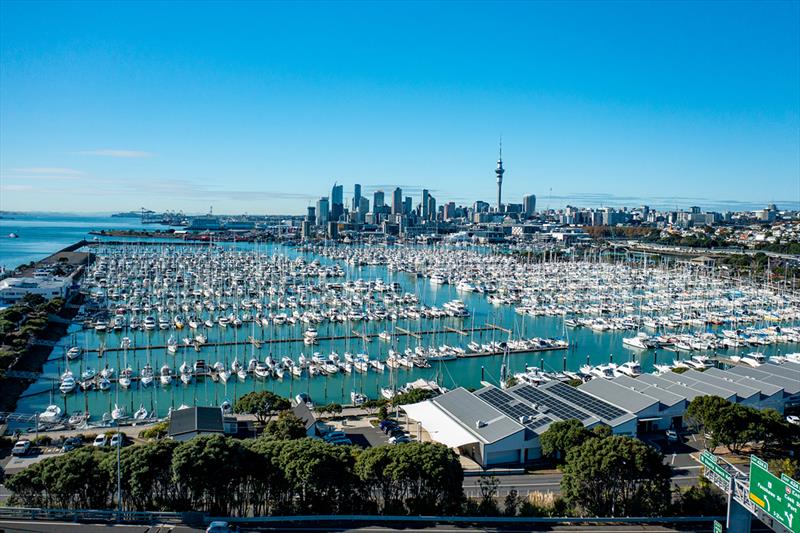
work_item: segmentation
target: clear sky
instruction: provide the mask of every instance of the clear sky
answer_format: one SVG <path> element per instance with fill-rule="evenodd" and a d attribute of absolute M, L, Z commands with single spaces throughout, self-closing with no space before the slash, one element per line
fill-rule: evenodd
<path fill-rule="evenodd" d="M 297 3 L 18 2 L 0 1 L 0 209 L 98 212 L 147 208 L 234 213 L 300 213 L 338 181 L 350 196 L 353 183 L 361 183 L 366 193 L 399 185 L 416 196 L 427 185 L 440 202 L 451 200 L 466 204 L 495 198 L 494 166 L 501 134 L 505 164 L 504 201 L 520 202 L 523 194 L 536 193 L 539 208 L 572 205 L 624 205 L 754 207 L 771 200 L 782 206 L 800 203 L 800 2 L 589 2 Z"/>

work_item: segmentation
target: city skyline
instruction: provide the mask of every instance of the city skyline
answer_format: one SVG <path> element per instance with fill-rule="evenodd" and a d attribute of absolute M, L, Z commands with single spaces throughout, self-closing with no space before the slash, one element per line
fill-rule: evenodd
<path fill-rule="evenodd" d="M 366 199 L 382 189 L 389 204 L 396 185 L 418 203 L 425 188 L 439 201 L 468 205 L 480 199 L 495 205 L 497 141 L 502 134 L 504 147 L 503 199 L 520 204 L 525 194 L 536 194 L 538 208 L 652 205 L 661 208 L 756 209 L 772 202 L 787 208 L 800 208 L 800 59 L 797 3 L 675 4 L 580 4 L 517 3 L 419 4 L 410 9 L 400 4 L 232 4 L 224 11 L 215 3 L 198 4 L 189 13 L 180 4 L 6 3 L 0 4 L 0 210 L 106 212 L 145 208 L 237 213 L 302 214 L 338 182 L 349 200 L 358 182 Z M 472 39 L 485 31 L 502 32 L 503 40 Z"/>

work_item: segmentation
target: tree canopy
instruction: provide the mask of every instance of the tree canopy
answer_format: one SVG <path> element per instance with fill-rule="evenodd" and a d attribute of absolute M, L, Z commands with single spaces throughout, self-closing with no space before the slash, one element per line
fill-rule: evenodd
<path fill-rule="evenodd" d="M 662 453 L 636 439 L 622 436 L 610 436 L 603 438 L 591 438 L 569 451 L 563 469 L 564 473 L 561 484 L 562 494 L 567 502 L 591 516 L 650 516 L 664 513 L 671 499 L 670 486 L 670 467 L 664 464 Z"/>
<path fill-rule="evenodd" d="M 234 412 L 240 414 L 248 414 L 255 415 L 259 423 L 263 424 L 271 417 L 273 413 L 289 409 L 292 406 L 289 400 L 273 393 L 269 391 L 254 391 L 244 395 L 237 400 L 234 405 Z"/>
<path fill-rule="evenodd" d="M 548 429 L 541 435 L 540 440 L 543 454 L 559 460 L 565 459 L 567 452 L 576 446 L 578 446 L 593 436 L 593 433 L 584 427 L 583 423 L 578 420 L 572 419 L 552 423 Z"/>

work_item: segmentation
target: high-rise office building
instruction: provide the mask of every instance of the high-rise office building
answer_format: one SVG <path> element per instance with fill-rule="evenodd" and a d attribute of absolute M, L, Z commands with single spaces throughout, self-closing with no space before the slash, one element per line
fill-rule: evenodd
<path fill-rule="evenodd" d="M 425 220 L 435 220 L 437 211 L 436 210 L 436 201 L 434 197 L 428 194 L 427 203 L 427 212 L 428 218 Z"/>
<path fill-rule="evenodd" d="M 328 197 L 321 197 L 317 202 L 316 208 L 317 224 L 321 226 L 325 226 L 329 220 L 329 201 Z"/>
<path fill-rule="evenodd" d="M 306 220 L 311 224 L 315 224 L 316 220 L 316 210 L 314 206 L 308 206 L 307 211 L 307 215 Z"/>
<path fill-rule="evenodd" d="M 402 189 L 398 187 L 393 191 L 392 208 L 392 214 L 403 214 L 403 204 Z"/>
<path fill-rule="evenodd" d="M 373 198 L 373 212 L 379 212 L 381 208 L 383 208 L 385 202 L 384 197 L 384 193 L 382 190 L 374 191 Z"/>
<path fill-rule="evenodd" d="M 429 197 L 430 197 L 428 189 L 422 189 L 422 200 L 421 205 L 422 209 L 421 212 L 421 216 L 423 220 L 430 220 L 432 212 L 429 209 Z"/>
<path fill-rule="evenodd" d="M 536 204 L 536 196 L 533 194 L 523 196 L 523 211 L 526 216 L 531 216 L 535 214 Z"/>
<path fill-rule="evenodd" d="M 352 205 L 352 211 L 357 212 L 359 211 L 361 203 L 361 184 L 354 184 L 354 193 Z"/>
<path fill-rule="evenodd" d="M 445 220 L 449 220 L 455 218 L 456 207 L 455 202 L 451 201 L 444 205 L 444 209 L 443 216 Z"/>
<path fill-rule="evenodd" d="M 359 208 L 357 212 L 357 220 L 359 223 L 363 223 L 366 215 L 369 211 L 369 202 L 368 198 L 361 196 L 359 202 Z"/>
<path fill-rule="evenodd" d="M 335 184 L 332 189 L 330 204 L 330 210 L 329 219 L 333 221 L 338 222 L 339 219 L 344 212 L 343 195 L 343 186 Z"/>
<path fill-rule="evenodd" d="M 412 210 L 413 201 L 412 197 L 408 196 L 404 198 L 402 209 L 402 213 L 407 215 L 411 214 Z"/>

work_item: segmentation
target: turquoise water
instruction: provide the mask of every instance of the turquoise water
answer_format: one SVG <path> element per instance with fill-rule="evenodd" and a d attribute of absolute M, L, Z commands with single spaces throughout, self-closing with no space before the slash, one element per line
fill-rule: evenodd
<path fill-rule="evenodd" d="M 116 229 L 131 229 L 142 228 L 141 220 L 134 218 L 126 218 L 72 215 L 40 214 L 25 214 L 21 215 L 3 215 L 11 218 L 0 218 L 0 266 L 10 270 L 27 262 L 40 260 L 57 251 L 84 238 L 89 240 L 94 237 L 88 234 L 91 230 Z M 13 239 L 7 238 L 10 233 L 16 233 L 20 238 Z M 161 228 L 161 226 L 149 226 L 148 227 Z"/>
<path fill-rule="evenodd" d="M 217 405 L 225 399 L 233 400 L 249 391 L 267 389 L 288 397 L 305 391 L 318 403 L 333 402 L 349 403 L 351 390 L 361 392 L 372 398 L 380 397 L 379 389 L 395 383 L 399 386 L 419 378 L 435 380 L 447 388 L 480 386 L 481 379 L 498 384 L 503 356 L 476 357 L 436 363 L 429 369 L 399 369 L 392 372 L 359 374 L 292 378 L 288 372 L 284 380 L 256 380 L 251 376 L 241 383 L 233 375 L 226 385 L 203 377 L 187 386 L 177 381 L 165 388 L 157 383 L 145 389 L 136 382 L 127 390 L 113 386 L 109 392 L 78 390 L 64 397 L 57 389 L 58 377 L 64 368 L 64 350 L 70 345 L 94 348 L 103 343 L 108 347 L 118 347 L 123 336 L 130 336 L 137 350 L 128 350 L 127 362 L 137 373 L 149 361 L 156 374 L 165 362 L 175 371 L 184 360 L 190 365 L 201 357 L 209 366 L 218 360 L 228 367 L 235 356 L 245 366 L 252 356 L 262 361 L 269 355 L 278 362 L 284 355 L 297 360 L 301 352 L 309 358 L 315 350 L 326 355 L 334 350 L 343 358 L 345 351 L 356 353 L 366 351 L 373 358 L 385 359 L 391 346 L 402 352 L 407 346 L 415 347 L 419 341 L 409 336 L 395 336 L 391 344 L 375 338 L 366 344 L 356 336 L 334 341 L 322 341 L 312 348 L 300 342 L 265 344 L 259 350 L 250 345 L 202 348 L 200 353 L 183 347 L 173 356 L 163 348 L 146 350 L 146 345 L 163 346 L 171 334 L 179 340 L 191 331 L 115 332 L 99 334 L 76 325 L 54 350 L 41 379 L 30 387 L 20 400 L 17 410 L 24 413 L 39 412 L 52 402 L 60 405 L 66 413 L 88 409 L 96 421 L 116 403 L 126 406 L 130 414 L 141 406 L 164 417 L 169 408 L 181 405 Z M 511 374 L 531 365 L 551 371 L 576 370 L 582 365 L 638 360 L 646 371 L 652 370 L 655 362 L 666 363 L 691 356 L 667 351 L 636 351 L 623 347 L 622 338 L 633 334 L 629 331 L 595 332 L 589 329 L 566 329 L 560 317 L 517 315 L 512 306 L 490 305 L 483 295 L 458 293 L 451 285 L 436 286 L 423 279 L 403 273 L 389 272 L 386 267 L 353 267 L 342 264 L 348 280 L 382 278 L 387 283 L 398 281 L 405 291 L 417 294 L 421 304 L 441 306 L 446 300 L 463 299 L 473 316 L 464 319 L 448 318 L 413 321 L 358 322 L 354 324 L 324 324 L 318 327 L 320 336 L 351 334 L 353 330 L 375 333 L 399 327 L 413 331 L 442 330 L 446 326 L 465 330 L 491 323 L 513 330 L 514 336 L 567 338 L 571 344 L 568 350 L 510 355 L 507 362 Z M 10 265 L 41 258 L 84 237 L 93 229 L 142 227 L 136 219 L 85 217 L 26 217 L 15 220 L 0 220 L 0 236 L 12 231 L 22 238 L 0 240 L 0 261 Z M 244 341 L 250 334 L 260 340 L 301 338 L 305 324 L 253 328 L 247 323 L 240 329 L 215 327 L 205 333 L 210 341 Z M 95 353 L 87 353 L 69 364 L 76 376 L 87 365 L 98 371 L 107 364 L 118 371 L 125 366 L 124 353 L 107 351 L 102 359 Z M 292 248 L 278 245 L 240 243 L 223 245 L 292 257 L 302 254 L 309 260 L 319 257 Z M 465 346 L 473 338 L 448 332 L 422 339 L 424 346 L 447 344 Z M 509 334 L 495 330 L 474 333 L 474 340 L 482 342 L 507 340 Z M 759 347 L 758 351 L 768 355 L 797 351 L 799 347 L 785 344 Z M 746 347 L 739 349 L 743 354 L 754 349 Z M 328 258 L 319 258 L 322 263 L 329 263 Z"/>
<path fill-rule="evenodd" d="M 362 392 L 371 398 L 380 398 L 380 388 L 421 378 L 435 380 L 445 387 L 479 387 L 482 379 L 498 384 L 503 356 L 473 357 L 433 364 L 429 369 L 399 369 L 382 373 L 370 372 L 325 376 L 292 378 L 288 372 L 283 380 L 249 378 L 242 383 L 234 376 L 225 384 L 204 377 L 187 385 L 175 380 L 171 386 L 142 387 L 136 382 L 127 390 L 112 385 L 110 392 L 78 391 L 63 397 L 57 390 L 57 377 L 64 369 L 65 346 L 74 345 L 94 348 L 103 343 L 108 347 L 118 347 L 123 336 L 129 336 L 137 349 L 127 351 L 127 362 L 137 373 L 149 361 L 156 373 L 166 362 L 175 372 L 184 360 L 191 366 L 196 359 L 204 359 L 208 366 L 219 360 L 227 369 L 235 356 L 245 367 L 251 356 L 263 361 L 268 355 L 277 361 L 286 355 L 297 361 L 301 352 L 309 359 L 315 350 L 325 355 L 334 350 L 343 358 L 345 352 L 368 352 L 371 358 L 386 359 L 390 346 L 400 351 L 421 341 L 409 336 L 395 336 L 391 344 L 374 338 L 366 344 L 351 331 L 377 333 L 398 327 L 413 331 L 443 330 L 445 326 L 465 330 L 491 323 L 513 330 L 513 336 L 567 338 L 571 344 L 568 350 L 508 355 L 509 373 L 522 371 L 529 365 L 552 371 L 577 370 L 581 365 L 638 360 L 645 371 L 651 371 L 655 362 L 668 363 L 677 357 L 686 358 L 692 354 L 678 354 L 668 351 L 638 351 L 623 347 L 622 338 L 633 334 L 629 331 L 599 332 L 584 328 L 566 329 L 560 317 L 536 317 L 515 314 L 513 306 L 490 305 L 483 295 L 458 293 L 451 285 L 432 285 L 425 279 L 403 273 L 390 273 L 386 267 L 351 267 L 343 265 L 348 280 L 382 278 L 387 283 L 398 281 L 405 291 L 415 293 L 423 304 L 439 306 L 449 300 L 461 298 L 473 313 L 473 317 L 372 322 L 361 321 L 354 324 L 323 324 L 318 326 L 320 337 L 352 334 L 349 338 L 321 342 L 312 348 L 299 342 L 265 343 L 259 350 L 248 344 L 216 347 L 206 346 L 198 353 L 192 348 L 180 346 L 177 354 L 169 354 L 164 346 L 171 335 L 177 340 L 193 333 L 190 329 L 143 332 L 110 332 L 101 334 L 74 325 L 46 365 L 43 378 L 31 387 L 18 404 L 18 412 L 38 412 L 51 403 L 57 403 L 67 413 L 88 408 L 95 420 L 116 405 L 126 405 L 130 414 L 141 405 L 163 417 L 169 408 L 181 405 L 218 405 L 225 399 L 232 401 L 249 391 L 266 389 L 288 397 L 306 391 L 316 403 L 338 402 L 350 403 L 350 391 Z M 249 335 L 260 340 L 301 338 L 306 325 L 299 322 L 295 325 L 271 325 L 265 328 L 246 324 L 242 327 L 200 329 L 211 341 L 245 341 Z M 126 366 L 125 353 L 107 351 L 102 359 L 95 353 L 85 353 L 80 359 L 68 363 L 76 375 L 87 365 L 97 370 L 109 365 L 118 371 Z M 423 346 L 447 344 L 465 346 L 473 337 L 450 333 L 423 336 Z M 293 257 L 303 253 L 292 247 L 260 244 L 258 250 Z M 474 340 L 481 342 L 508 340 L 508 334 L 497 330 L 474 333 Z M 767 355 L 797 350 L 792 345 L 771 345 L 757 349 Z M 247 250 L 257 245 L 242 243 L 234 246 Z M 745 353 L 754 350 L 746 346 L 738 351 Z M 312 254 L 303 254 L 310 260 L 318 257 Z M 331 262 L 325 258 L 319 258 L 322 263 Z"/>

